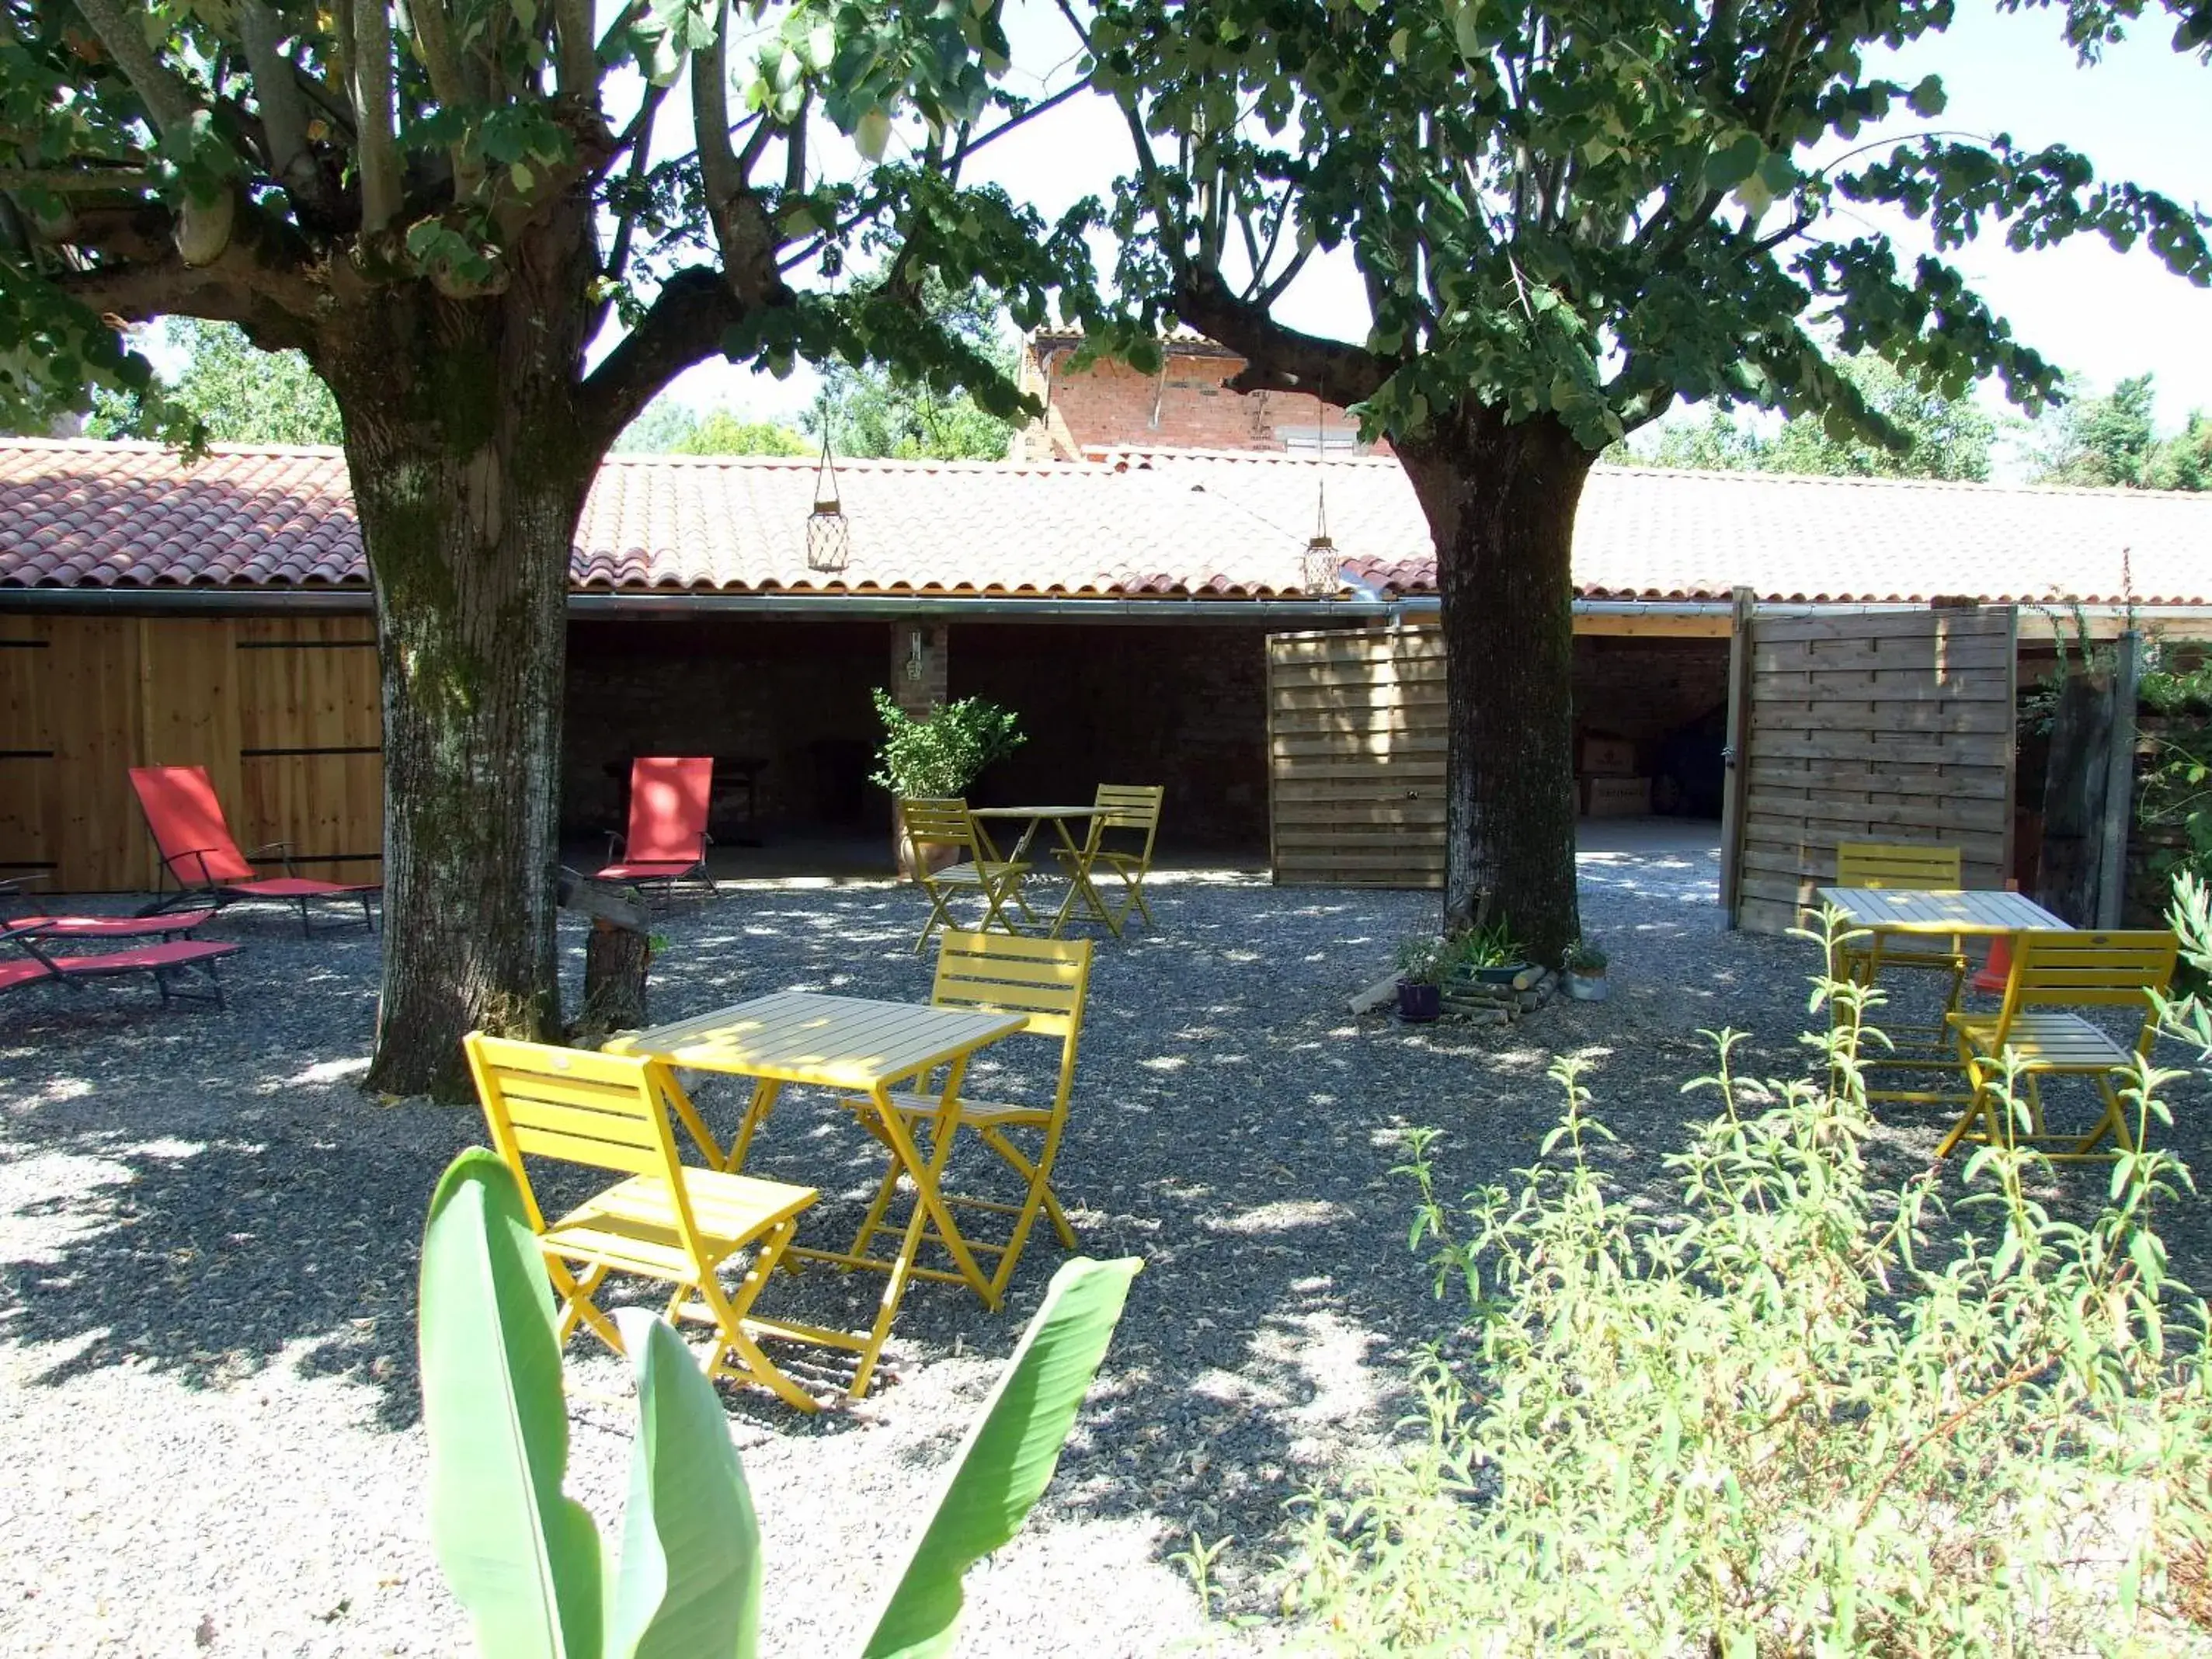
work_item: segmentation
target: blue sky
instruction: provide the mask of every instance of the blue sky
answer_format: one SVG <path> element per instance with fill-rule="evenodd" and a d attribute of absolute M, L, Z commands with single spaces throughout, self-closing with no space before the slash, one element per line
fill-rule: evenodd
<path fill-rule="evenodd" d="M 2063 143 L 2091 156 L 2103 176 L 2130 178 L 2188 203 L 2212 209 L 2212 67 L 2172 51 L 2170 23 L 2147 20 L 2094 67 L 2078 67 L 2060 37 L 2061 13 L 2047 9 L 2002 16 L 1984 0 L 1968 0 L 1952 30 L 1876 65 L 1909 85 L 1929 72 L 1942 76 L 1951 101 L 1936 126 L 1983 135 L 2008 132 L 2024 145 Z M 1950 256 L 2027 344 L 2104 390 L 2122 376 L 2155 371 L 2160 427 L 2176 428 L 2193 407 L 2212 411 L 2212 292 L 2178 280 L 2142 248 L 2124 255 L 2090 238 L 2048 250 L 2017 253 L 1990 237 Z M 1051 214 L 1087 193 L 1106 194 L 1127 162 L 1128 138 L 1105 100 L 1079 97 L 979 157 L 980 173 Z M 711 364 L 679 381 L 675 395 L 695 406 L 728 402 L 763 416 L 793 414 L 811 397 L 811 377 L 802 373 L 781 384 L 723 364 Z M 1343 262 L 1311 269 L 1285 301 L 1285 319 L 1316 331 L 1355 337 L 1365 328 L 1364 304 L 1356 276 Z M 1065 26 L 1042 0 L 1012 0 L 1008 16 L 1018 70 L 1013 89 L 1036 92 L 1021 79 L 1059 63 L 1074 49 Z M 1926 246 L 1918 228 L 1899 216 L 1875 222 L 1911 252 Z"/>

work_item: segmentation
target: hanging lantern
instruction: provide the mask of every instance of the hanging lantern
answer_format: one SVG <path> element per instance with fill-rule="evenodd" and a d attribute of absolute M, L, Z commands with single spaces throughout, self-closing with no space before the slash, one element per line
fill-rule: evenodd
<path fill-rule="evenodd" d="M 850 557 L 850 526 L 842 510 L 826 419 L 811 512 L 806 522 L 805 557 L 809 571 L 834 574 L 845 571 Z"/>
<path fill-rule="evenodd" d="M 1317 595 L 1333 593 L 1341 586 L 1340 554 L 1328 532 L 1324 485 L 1317 484 L 1316 519 L 1315 533 L 1310 539 L 1302 556 L 1303 584 L 1307 592 Z"/>
<path fill-rule="evenodd" d="M 1316 475 L 1316 524 L 1302 556 L 1303 586 L 1308 593 L 1318 595 L 1333 593 L 1341 586 L 1340 555 L 1328 532 L 1326 512 L 1325 477 Z M 1317 417 L 1316 435 L 1320 465 L 1325 467 L 1327 453 L 1327 406 L 1316 393 Z"/>

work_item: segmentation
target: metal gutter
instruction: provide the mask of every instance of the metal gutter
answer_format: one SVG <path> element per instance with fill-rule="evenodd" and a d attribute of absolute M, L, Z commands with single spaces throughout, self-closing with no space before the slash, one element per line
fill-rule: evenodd
<path fill-rule="evenodd" d="M 369 613 L 374 607 L 368 588 L 236 588 L 206 586 L 156 586 L 118 588 L 0 586 L 0 611 L 122 612 L 127 614 L 228 614 Z"/>
<path fill-rule="evenodd" d="M 1235 625 L 1247 619 L 1283 623 L 1382 621 L 1389 616 L 1389 605 L 1378 599 L 1086 599 L 1060 596 L 834 595 L 785 593 L 737 594 L 670 591 L 572 592 L 568 608 L 572 617 L 628 617 L 667 619 L 708 614 L 810 616 L 831 619 L 866 618 L 1079 621 L 1121 624 Z"/>

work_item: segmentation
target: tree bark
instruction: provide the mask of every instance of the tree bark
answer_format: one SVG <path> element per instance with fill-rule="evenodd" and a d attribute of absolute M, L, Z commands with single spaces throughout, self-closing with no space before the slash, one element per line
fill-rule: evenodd
<path fill-rule="evenodd" d="M 1553 965 L 1580 932 L 1575 868 L 1576 805 L 1572 750 L 1572 531 L 1582 488 L 1595 457 L 1548 415 L 1508 425 L 1496 413 L 1472 405 L 1434 417 L 1428 429 L 1395 445 L 1425 511 L 1436 547 L 1445 650 L 1448 732 L 1445 916 L 1448 927 L 1502 919 L 1535 960 Z"/>
<path fill-rule="evenodd" d="M 420 283 L 388 290 L 316 354 L 344 412 L 347 460 L 375 592 L 383 686 L 386 943 L 369 1086 L 386 1092 L 465 1099 L 470 1091 L 459 1039 L 472 1028 L 544 1039 L 560 1031 L 555 939 L 557 803 L 568 569 L 575 526 L 601 453 L 574 405 L 583 331 L 582 282 L 553 270 L 532 282 L 526 248 L 504 292 L 475 299 L 441 298 Z"/>

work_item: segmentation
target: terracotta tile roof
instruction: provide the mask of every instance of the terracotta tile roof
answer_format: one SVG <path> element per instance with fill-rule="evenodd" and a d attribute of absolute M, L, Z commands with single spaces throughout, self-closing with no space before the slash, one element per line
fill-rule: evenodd
<path fill-rule="evenodd" d="M 2212 604 L 2212 495 L 1601 466 L 1591 472 L 1577 514 L 1573 575 L 1583 599 L 1724 599 L 1741 584 L 1771 602 L 1917 603 L 1946 596 L 2027 603 L 2066 597 L 2088 603 Z M 1434 551 L 1409 483 L 1393 459 L 1298 459 L 1265 452 L 1228 453 L 1123 449 L 1097 452 L 1101 462 L 1188 480 L 1303 538 L 1310 532 L 1316 477 L 1326 486 L 1329 530 L 1352 575 L 1384 592 L 1433 592 Z"/>
<path fill-rule="evenodd" d="M 811 459 L 615 457 L 602 468 L 580 527 L 573 577 L 582 590 L 1250 597 L 1297 594 L 1318 489 L 1326 492 L 1329 530 L 1351 576 L 1386 593 L 1432 592 L 1435 564 L 1425 524 L 1401 469 L 1390 459 L 1121 450 L 1082 463 L 844 462 L 838 470 L 854 553 L 842 578 L 807 571 L 803 534 L 815 477 Z M 1605 468 L 1592 473 L 1577 524 L 1577 590 L 1589 599 L 1723 599 L 1740 583 L 1776 600 L 1917 601 L 1944 594 L 2028 601 L 2057 597 L 2173 604 L 2212 603 L 2212 497 Z M 358 586 L 365 579 L 343 459 L 333 450 L 222 446 L 194 467 L 151 445 L 0 439 L 0 586 Z"/>

